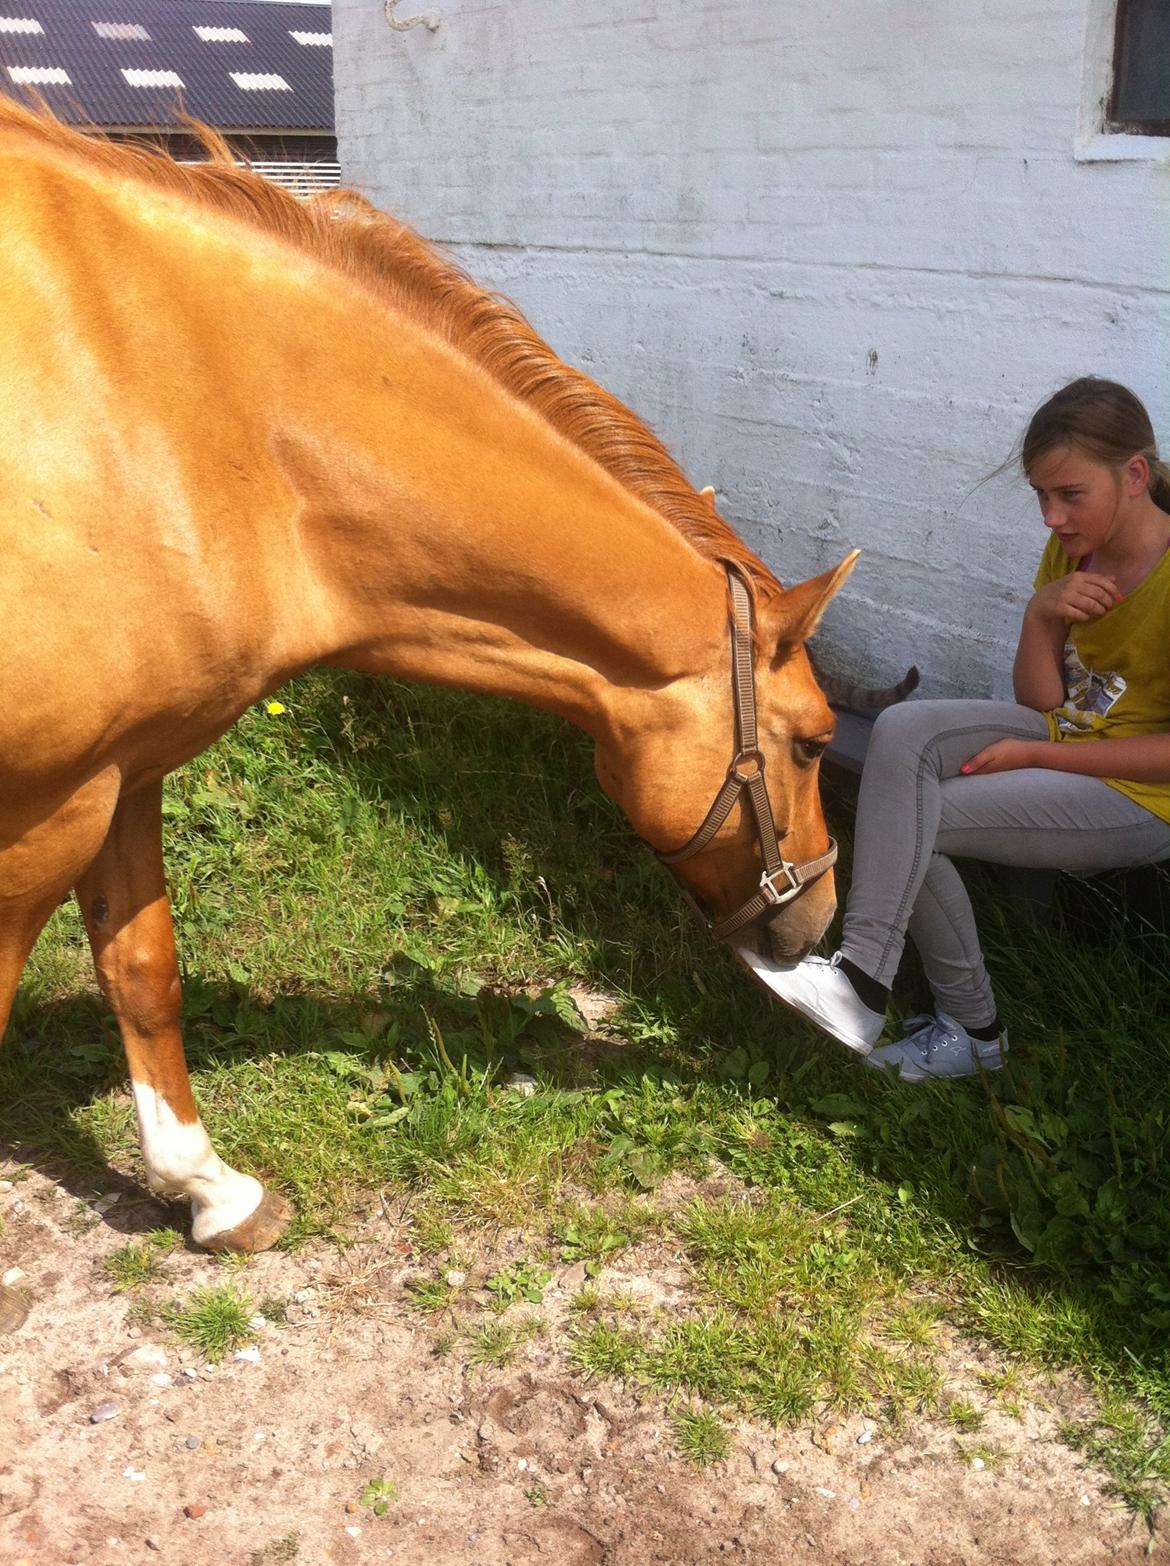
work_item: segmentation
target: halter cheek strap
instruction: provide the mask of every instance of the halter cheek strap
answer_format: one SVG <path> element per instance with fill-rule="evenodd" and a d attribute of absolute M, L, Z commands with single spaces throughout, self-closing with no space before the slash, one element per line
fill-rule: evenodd
<path fill-rule="evenodd" d="M 681 849 L 655 856 L 670 868 L 697 855 L 713 841 L 745 789 L 752 809 L 763 865 L 758 891 L 737 910 L 718 921 L 705 920 L 714 939 L 723 940 L 799 896 L 807 886 L 829 870 L 838 859 L 837 843 L 831 838 L 827 852 L 800 865 L 784 859 L 779 844 L 788 829 L 778 835 L 765 782 L 765 758 L 758 745 L 757 718 L 751 626 L 751 596 L 740 574 L 728 565 L 727 572 L 732 605 L 730 620 L 736 747 L 724 781 L 697 832 Z"/>

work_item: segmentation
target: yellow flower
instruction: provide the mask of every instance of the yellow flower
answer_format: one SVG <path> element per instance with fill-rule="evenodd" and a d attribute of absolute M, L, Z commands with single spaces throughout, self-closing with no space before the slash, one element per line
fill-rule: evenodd
<path fill-rule="evenodd" d="M 279 701 L 271 700 L 266 703 L 266 712 L 270 715 L 278 715 L 283 714 L 286 710 L 285 706 Z"/>

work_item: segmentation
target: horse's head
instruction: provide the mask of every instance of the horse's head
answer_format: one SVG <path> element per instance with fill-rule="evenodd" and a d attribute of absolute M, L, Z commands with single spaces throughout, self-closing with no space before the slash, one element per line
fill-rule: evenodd
<path fill-rule="evenodd" d="M 856 551 L 835 568 L 752 609 L 742 579 L 732 573 L 732 608 L 714 664 L 672 684 L 655 702 L 653 715 L 623 743 L 619 758 L 598 747 L 598 773 L 603 785 L 697 900 L 717 937 L 760 947 L 765 938 L 775 961 L 796 962 L 818 942 L 835 912 L 834 848 L 827 832 L 819 799 L 819 761 L 836 724 L 803 647 L 856 562 Z M 739 645 L 740 676 L 733 678 L 733 638 Z M 754 636 L 745 623 L 751 612 Z"/>

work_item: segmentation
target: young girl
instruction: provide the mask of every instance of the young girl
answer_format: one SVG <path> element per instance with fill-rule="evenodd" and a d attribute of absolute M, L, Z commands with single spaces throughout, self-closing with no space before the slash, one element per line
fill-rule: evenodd
<path fill-rule="evenodd" d="M 1138 398 L 1117 383 L 1086 376 L 1061 389 L 1034 414 L 1023 441 L 1022 464 L 1050 534 L 1023 621 L 1013 672 L 1015 702 L 948 700 L 908 702 L 879 717 L 869 746 L 858 802 L 853 872 L 840 950 L 829 960 L 812 956 L 785 970 L 744 949 L 740 955 L 779 997 L 876 1067 L 895 1066 L 906 1081 L 969 1075 L 1001 1067 L 1007 1042 L 978 943 L 971 906 L 951 855 L 1010 865 L 1093 873 L 1170 858 L 1170 471 L 1159 461 L 1149 417 Z M 907 934 L 920 952 L 936 1005 L 935 1016 L 917 1019 L 900 1042 L 874 1049 Z"/>

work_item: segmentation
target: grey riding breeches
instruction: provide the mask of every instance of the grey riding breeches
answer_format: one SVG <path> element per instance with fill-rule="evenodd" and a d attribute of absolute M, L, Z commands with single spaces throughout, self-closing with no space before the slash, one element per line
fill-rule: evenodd
<path fill-rule="evenodd" d="M 985 1027 L 995 1019 L 996 1007 L 967 892 L 950 856 L 967 857 L 1002 865 L 1091 873 L 1151 863 L 1170 856 L 1170 825 L 1099 778 L 1043 769 L 1027 769 L 963 777 L 959 768 L 984 747 L 1001 738 L 1046 739 L 1049 731 L 1043 714 L 1012 703 L 978 700 L 909 701 L 888 709 L 877 720 L 865 762 L 858 803 L 852 879 L 847 901 L 841 950 L 845 956 L 883 985 L 891 985 L 909 933 L 921 956 L 938 1007 L 969 1027 Z"/>

